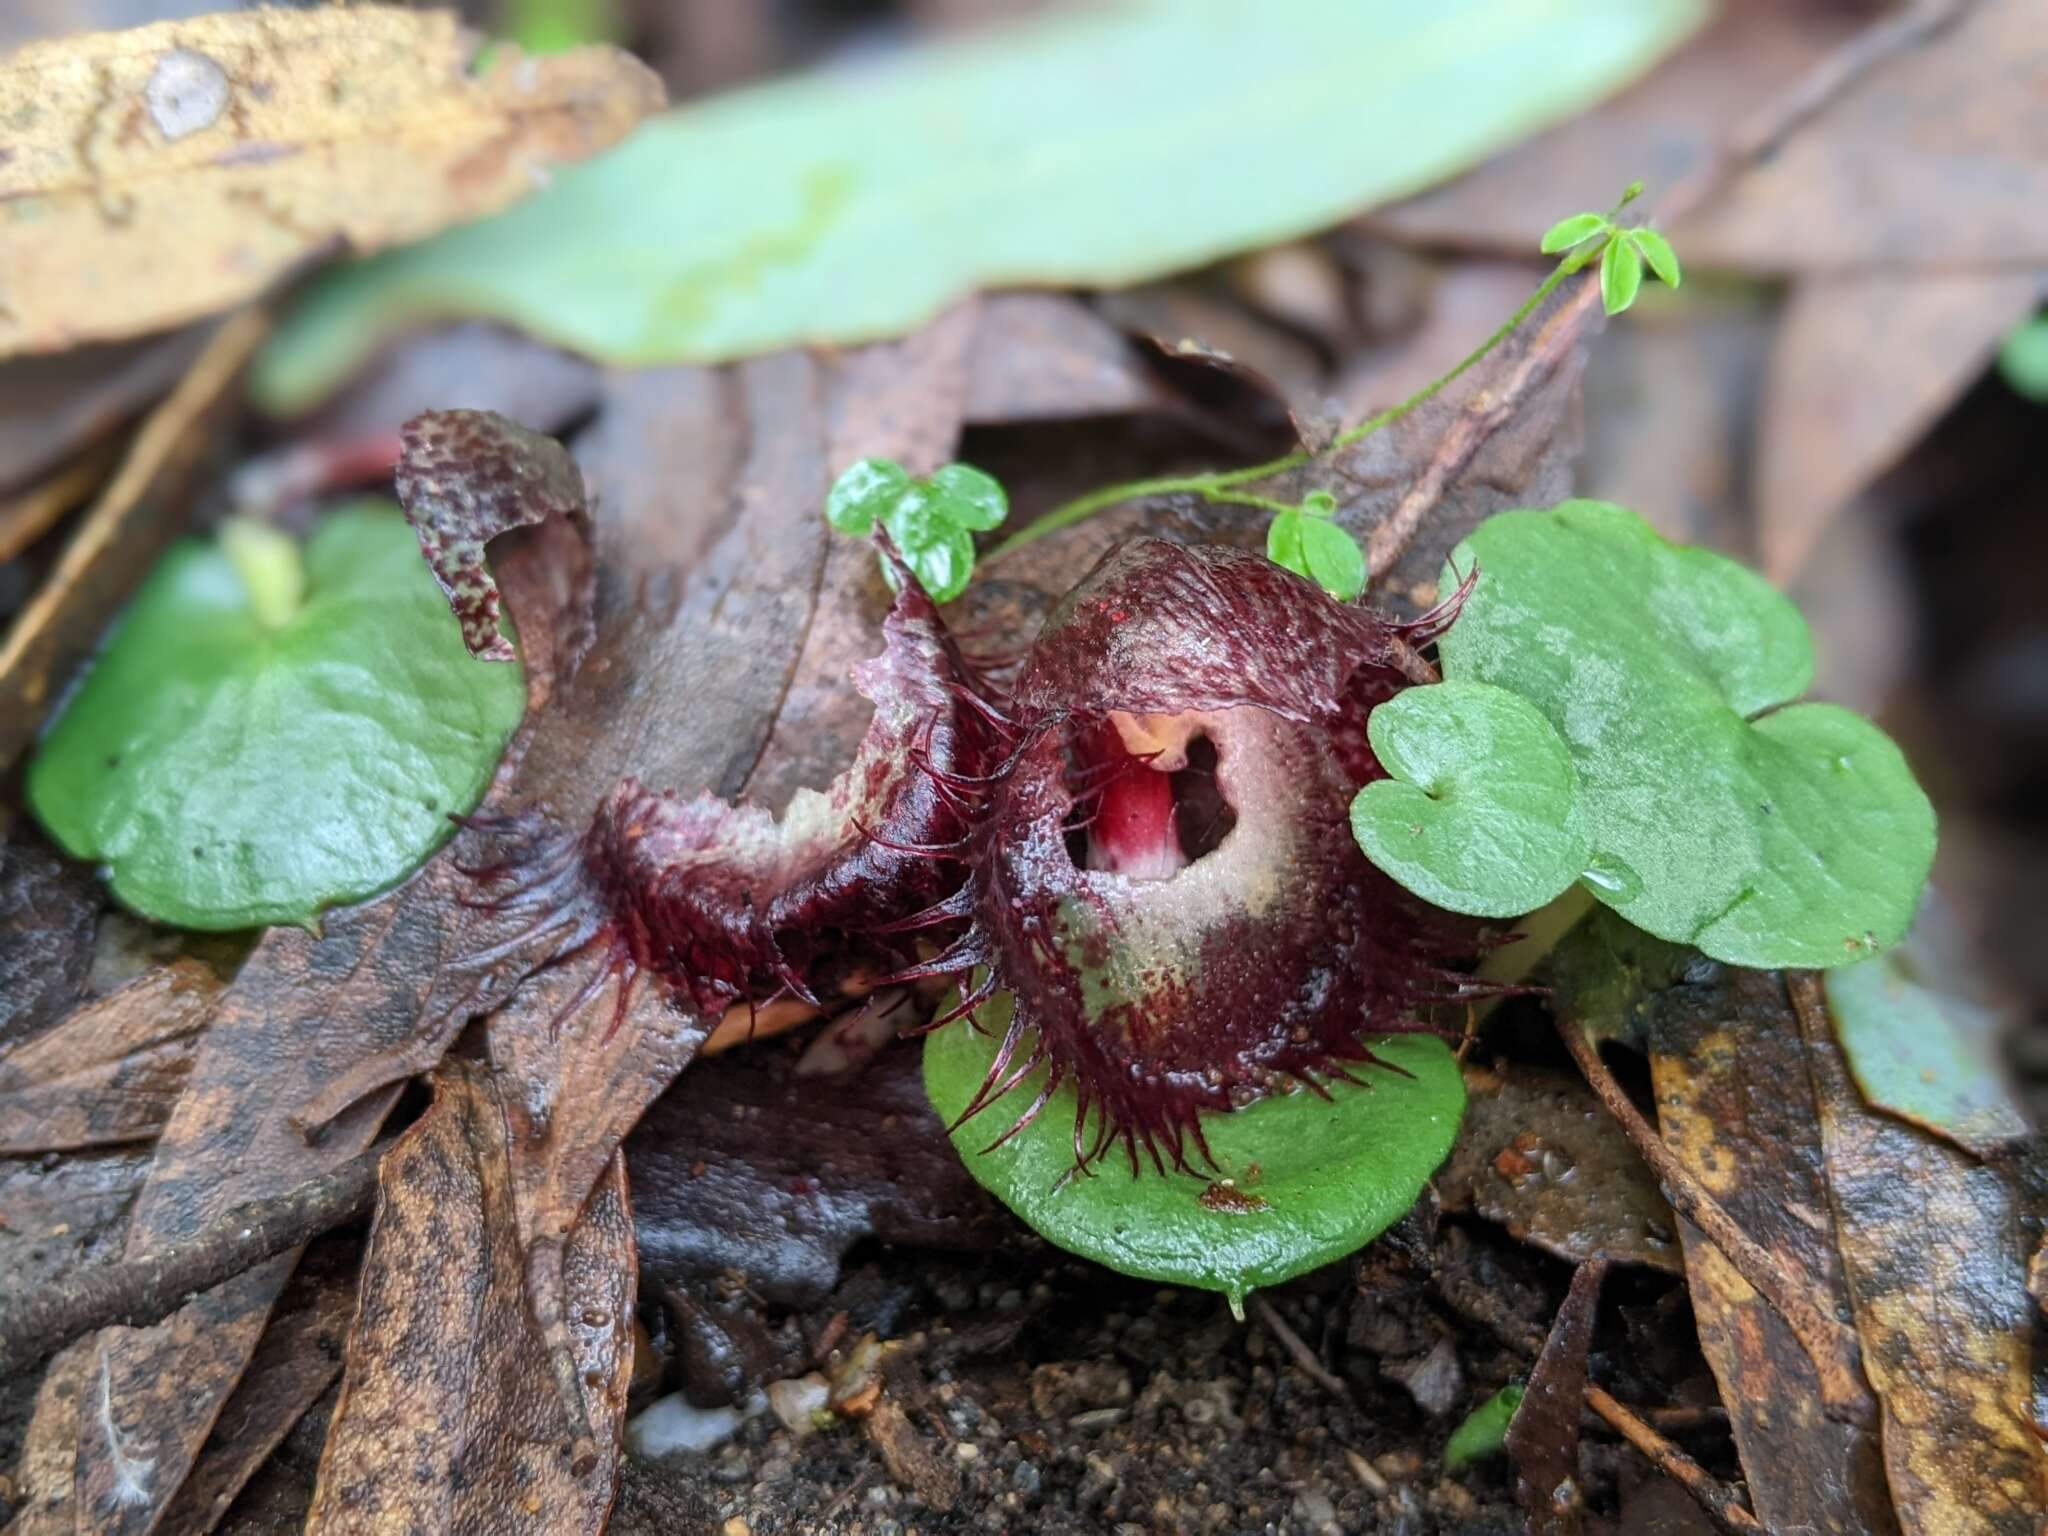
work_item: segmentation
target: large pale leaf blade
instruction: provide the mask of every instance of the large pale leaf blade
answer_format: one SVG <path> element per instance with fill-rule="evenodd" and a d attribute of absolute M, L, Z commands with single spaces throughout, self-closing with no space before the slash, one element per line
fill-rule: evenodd
<path fill-rule="evenodd" d="M 1311 231 L 1449 176 L 1626 82 L 1683 38 L 1705 15 L 1701 0 L 1314 0 L 1182 0 L 1056 16 L 971 45 L 914 54 L 893 65 L 800 78 L 654 119 L 612 156 L 571 173 L 506 217 L 329 276 L 262 359 L 256 387 L 267 406 L 292 409 L 316 398 L 392 328 L 426 315 L 469 314 L 512 321 L 550 340 L 623 364 L 721 360 L 803 342 L 843 343 L 904 332 L 968 289 L 1011 283 L 1099 286 L 1130 282 Z"/>

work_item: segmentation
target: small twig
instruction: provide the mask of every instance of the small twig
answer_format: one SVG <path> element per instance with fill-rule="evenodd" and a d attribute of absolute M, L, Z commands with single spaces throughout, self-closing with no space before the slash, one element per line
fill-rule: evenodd
<path fill-rule="evenodd" d="M 1585 1403 L 1652 1463 L 1687 1492 L 1719 1530 L 1731 1536 L 1753 1536 L 1765 1529 L 1743 1502 L 1735 1489 L 1708 1474 L 1699 1464 L 1596 1384 L 1589 1383 L 1585 1390 Z"/>
<path fill-rule="evenodd" d="M 43 1290 L 0 1301 L 0 1378 L 10 1377 L 79 1338 L 109 1325 L 146 1326 L 162 1320 L 191 1298 L 369 1211 L 375 1197 L 377 1165 L 388 1143 L 376 1146 L 284 1194 L 236 1206 L 192 1237 L 135 1257 L 82 1266 Z"/>
<path fill-rule="evenodd" d="M 1348 1386 L 1325 1366 L 1310 1348 L 1262 1295 L 1253 1295 L 1250 1306 L 1265 1326 L 1270 1330 L 1297 1365 L 1316 1383 L 1338 1400 L 1348 1404 L 1354 1401 Z"/>
<path fill-rule="evenodd" d="M 1558 1031 L 1587 1082 L 1656 1176 L 1673 1208 L 1717 1246 L 1735 1269 L 1780 1316 L 1813 1363 L 1827 1415 L 1840 1421 L 1868 1423 L 1872 1414 L 1872 1398 L 1862 1379 L 1859 1344 L 1854 1333 L 1816 1306 L 1807 1282 L 1788 1273 L 1776 1258 L 1751 1238 L 1680 1162 L 1631 1102 L 1575 1019 L 1560 1014 Z"/>

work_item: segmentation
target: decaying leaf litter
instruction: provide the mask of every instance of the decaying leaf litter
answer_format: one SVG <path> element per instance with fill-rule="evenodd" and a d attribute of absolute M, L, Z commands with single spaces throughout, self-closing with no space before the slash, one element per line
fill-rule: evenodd
<path fill-rule="evenodd" d="M 1495 1143 L 1447 1204 L 1469 1201 L 1484 1221 L 1432 1220 L 1430 1207 L 1338 1273 L 1325 1273 L 1278 1295 L 1271 1317 L 1242 1332 L 1197 1297 L 1154 1296 L 1035 1253 L 1025 1235 L 972 1190 L 928 1185 L 908 1154 L 879 1170 L 828 1157 L 832 1102 L 796 1076 L 797 1047 L 758 1046 L 721 1063 L 751 1090 L 696 1101 L 749 1109 L 728 1137 L 697 1137 L 661 1112 L 679 1094 L 710 1093 L 690 1071 L 628 1142 L 626 1160 L 690 1187 L 773 1138 L 776 1108 L 803 1099 L 827 1130 L 815 1171 L 766 1189 L 638 1217 L 643 1303 L 662 1285 L 680 1294 L 639 1312 L 661 1335 L 654 1370 L 708 1402 L 737 1401 L 737 1439 L 694 1462 L 602 1458 L 583 1481 L 526 1483 L 536 1529 L 572 1528 L 617 1481 L 616 1527 L 896 1527 L 974 1516 L 1023 1529 L 1116 1520 L 1178 1528 L 1500 1528 L 1513 1484 L 1490 1470 L 1439 1479 L 1426 1459 L 1457 1420 L 1509 1377 L 1527 1377 L 1567 1271 L 1489 1224 L 1573 1260 L 1641 1264 L 1645 1240 L 1665 1239 L 1656 1188 L 1608 1120 L 1580 1099 L 1554 1137 L 1536 1111 L 1504 1138 L 1496 1121 L 1467 1123 Z M 864 712 L 838 685 L 871 648 L 885 600 L 870 555 L 828 538 L 815 515 L 837 469 L 860 455 L 930 467 L 954 452 L 964 422 L 976 460 L 1001 470 L 1024 515 L 1111 479 L 1214 461 L 1234 451 L 1213 399 L 1129 350 L 1082 306 L 1055 300 L 966 304 L 900 345 L 731 366 L 611 376 L 595 387 L 566 373 L 527 424 L 553 430 L 592 410 L 576 448 L 598 497 L 593 651 L 571 670 L 582 626 L 559 560 L 507 557 L 499 568 L 529 649 L 530 724 L 502 779 L 582 805 L 622 767 L 774 803 L 849 756 Z M 1611 1270 L 1594 1375 L 1651 1453 L 1736 1529 L 1747 1512 L 1785 1523 L 1803 1499 L 1825 1529 L 2021 1529 L 2040 1471 L 2029 1418 L 2024 1151 L 1995 1136 L 1968 1149 L 1866 1108 L 1796 977 L 1788 993 L 1730 1001 L 1730 975 L 1597 955 L 1595 1005 L 1648 1053 L 1659 1130 L 1741 1226 L 1817 1293 L 1841 1298 L 1870 1366 L 1871 1412 L 1821 1413 L 1810 1361 L 1782 1324 L 1689 1226 L 1685 1290 L 1649 1272 Z M 81 1248 L 119 1246 L 122 1203 L 135 1199 L 128 1252 L 205 1228 L 228 1205 L 293 1185 L 369 1143 L 405 1077 L 427 1070 L 505 978 L 444 975 L 447 960 L 487 944 L 490 919 L 457 907 L 459 886 L 441 859 L 401 891 L 334 916 L 322 938 L 272 933 L 233 977 L 173 1103 L 168 1090 L 122 1105 L 125 1120 L 96 1117 L 89 1096 L 69 1108 L 84 1125 L 160 1136 L 151 1172 L 130 1149 L 65 1155 L 45 1174 L 27 1163 L 3 1238 L 38 1266 L 86 1232 Z M 155 1329 L 109 1335 L 52 1365 L 17 1487 L 42 1499 L 22 1519 L 203 1529 L 283 1430 L 235 1440 L 237 1407 L 310 1327 L 334 1348 L 330 1306 L 272 1260 Z M 1616 473 L 1661 473 L 1679 495 L 1630 498 L 1675 518 L 1729 519 L 1738 549 L 1786 537 L 1742 454 L 1699 444 L 1751 428 L 1727 399 L 1763 375 L 1765 353 L 1714 331 L 1731 300 L 1611 329 L 1592 351 L 1591 400 L 1610 348 L 1628 348 L 1649 421 L 1682 421 L 1694 478 L 1601 458 L 1599 405 L 1575 402 L 1576 348 L 1484 439 L 1423 526 L 1423 555 L 1386 585 L 1396 599 L 1425 600 L 1440 551 L 1487 511 L 1539 503 Z M 663 1076 L 690 1050 L 691 1026 L 644 997 L 622 1045 L 544 1030 L 561 998 L 527 994 L 489 1025 L 489 1058 L 515 1081 L 539 1082 L 540 1112 L 477 1144 L 474 1085 L 444 1067 L 436 1106 L 406 1136 L 471 1138 L 479 1241 L 503 1256 L 530 1246 L 563 1174 L 586 1189 L 658 1080 L 621 1052 L 652 1041 Z M 511 1438 L 560 1406 L 543 1347 L 509 1392 L 453 1353 L 473 1337 L 460 1320 L 358 1313 L 348 1396 L 315 1412 L 258 1477 L 231 1520 L 299 1525 L 308 1501 L 333 1510 L 341 1472 L 312 1491 L 323 1437 L 333 1447 L 375 1434 L 380 1374 L 415 1358 L 456 1370 L 476 1452 L 520 1476 Z M 15 1065 L 23 1093 L 119 1084 L 126 1059 L 190 1037 L 122 1033 L 116 997 L 93 980 L 90 899 L 21 827 L 9 847 L 10 922 L 34 935 L 24 1033 L 63 1020 Z M 1425 264 L 1357 233 L 1295 250 L 1335 318 L 1306 331 L 1367 401 L 1406 392 L 1370 381 L 1400 357 L 1359 354 L 1361 340 L 1423 326 L 1436 314 Z M 1259 529 L 1239 514 L 1176 503 L 1124 509 L 991 566 L 964 601 L 962 627 L 1019 637 L 1121 531 L 1255 544 Z M 1984 31 L 2012 7 L 1940 7 L 1887 48 L 1809 37 L 1813 56 L 1856 66 L 1835 89 L 1848 109 L 1892 71 L 2028 79 L 2025 50 L 1998 74 Z M 1543 1497 L 1540 1518 L 1627 1524 L 1662 1475 L 1600 1431 L 1577 1437 L 1585 1487 L 1559 1505 L 1556 1453 L 1524 1451 L 1516 1477 Z M 1368 535 L 1399 505 L 1462 403 L 1456 398 L 1369 443 L 1343 514 Z M 45 619 L 75 655 L 91 642 L 108 597 L 132 585 L 148 555 L 103 534 L 97 563 L 60 566 Z M 191 409 L 170 416 L 102 526 L 141 515 L 168 532 L 186 494 L 159 485 L 167 470 L 204 485 Z M 1956 343 L 1951 383 L 1918 394 L 1853 448 L 1842 499 L 1865 487 L 1969 380 L 1991 319 Z M 1212 273 L 1175 311 L 1227 316 L 1299 356 L 1303 310 L 1239 267 Z M 1515 1004 L 1490 1026 L 1471 1068 L 1482 1094 L 1565 1060 L 1543 1042 L 1541 1015 Z M 815 1367 L 855 1432 L 746 1417 L 751 1391 Z M 404 1253 L 402 1210 L 441 1187 L 388 1162 L 369 1280 Z M 610 1383 L 577 1394 L 594 1431 L 634 1330 L 625 1296 L 556 1317 L 610 1339 Z M 38 706 L 72 659 L 43 645 L 7 655 L 10 696 Z M 1020 381 L 1074 369 L 1093 389 L 1051 427 Z M 1594 1136 L 1618 1189 L 1612 1212 L 1559 1204 L 1586 1198 L 1577 1137 Z M 1928 1340 L 1923 1319 L 1945 1287 L 1983 1298 L 1946 1340 Z M 1757 1120 L 1727 1094 L 1767 1093 L 1775 1130 L 1723 1185 Z M 149 1407 L 129 1384 L 179 1372 L 199 1406 Z M 414 1473 L 401 1461 L 351 1456 L 356 1498 Z M 1932 1455 L 1948 1412 L 1984 1430 L 1975 1455 Z M 323 1389 L 326 1375 L 303 1369 L 276 1387 L 287 1419 Z M 844 1247 L 851 1234 L 965 1249 L 959 1256 Z M 415 408 L 499 402 L 402 397 L 365 430 L 392 429 Z M 1949 1274 L 1946 1236 L 1957 1223 L 1986 1275 Z M 1917 1191 L 1942 1191 L 1942 1252 L 1921 1265 L 1929 1218 Z M 907 1148 L 939 1131 L 913 1097 L 896 1129 Z M 503 1308 L 523 1266 L 498 1269 L 473 1303 Z M 1713 33 L 1587 123 L 1655 90 L 1659 76 L 1690 65 Z M 1729 379 L 1703 385 L 1662 355 L 1713 357 Z M 252 344 L 216 353 L 217 380 L 199 398 L 224 400 L 226 385 Z M 1782 1399 L 1772 1440 L 1749 1443 L 1743 1415 Z M 1574 1435 L 1531 1416 L 1523 1445 L 1570 1446 Z M 1720 258 L 1738 271 L 1776 265 L 1736 242 Z M 142 1515 L 124 1514 L 138 1472 L 152 1478 Z M 1917 1169 L 1907 1210 L 1897 1210 L 1902 1162 Z M 1831 126 L 1826 93 L 1797 133 Z M 753 1272 L 807 1277 L 800 1286 L 748 1284 Z M 1830 132 L 1810 157 L 1857 152 Z M 310 1147 L 300 1121 L 340 1118 Z M 1591 464 L 1572 469 L 1583 429 L 1594 444 Z"/>

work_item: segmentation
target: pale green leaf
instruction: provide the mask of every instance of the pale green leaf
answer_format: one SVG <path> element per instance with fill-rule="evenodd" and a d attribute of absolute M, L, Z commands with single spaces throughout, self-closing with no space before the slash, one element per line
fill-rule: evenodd
<path fill-rule="evenodd" d="M 950 463 L 937 470 L 927 481 L 939 498 L 942 509 L 958 526 L 971 531 L 983 532 L 993 530 L 1005 520 L 1008 510 L 1006 494 L 1000 482 L 985 472 L 965 464 Z"/>
<path fill-rule="evenodd" d="M 1577 808 L 1577 776 L 1568 749 L 1536 706 L 1508 690 L 1477 682 L 1454 680 L 1435 686 L 1409 689 L 1373 710 L 1367 730 L 1375 755 L 1392 777 L 1365 785 L 1354 800 L 1350 817 L 1356 839 L 1374 864 L 1432 905 L 1475 916 L 1514 917 L 1536 910 L 1568 888 L 1586 868 L 1589 850 Z"/>
<path fill-rule="evenodd" d="M 2006 340 L 2001 349 L 1998 361 L 2000 374 L 2011 389 L 2028 399 L 2041 403 L 2048 403 L 2048 315 L 2031 320 L 2017 328 Z"/>
<path fill-rule="evenodd" d="M 1752 572 L 1710 552 L 1671 545 L 1629 510 L 1578 500 L 1547 511 L 1512 511 L 1492 517 L 1452 553 L 1445 589 L 1478 562 L 1479 583 L 1440 647 L 1446 675 L 1505 686 L 1537 705 L 1572 752 L 1592 855 L 1583 881 L 1599 899 L 1645 930 L 1733 963 L 1767 968 L 1836 966 L 1896 944 L 1908 928 L 1934 855 L 1934 812 L 1894 743 L 1867 720 L 1830 705 L 1796 702 L 1812 680 L 1811 638 L 1796 609 Z"/>
<path fill-rule="evenodd" d="M 825 511 L 828 522 L 836 531 L 858 537 L 865 537 L 870 533 L 876 520 L 884 516 L 910 486 L 910 477 L 900 465 L 886 459 L 868 458 L 856 462 L 841 473 L 828 494 Z"/>
<path fill-rule="evenodd" d="M 261 356 L 252 387 L 268 409 L 309 407 L 397 329 L 448 315 L 495 319 L 615 364 L 715 362 L 803 343 L 849 343 L 902 334 L 973 289 L 1006 285 L 1092 288 L 1132 283 L 1315 231 L 1446 178 L 1588 105 L 1644 72 L 1705 18 L 1704 0 L 1158 0 L 1066 9 L 973 42 L 914 51 L 895 61 L 825 71 L 707 101 L 652 120 L 614 153 L 566 172 L 505 216 L 325 276 Z"/>
<path fill-rule="evenodd" d="M 1504 1449 L 1507 1432 L 1525 1394 L 1525 1388 L 1519 1384 L 1510 1384 L 1486 1400 L 1461 1423 L 1445 1443 L 1443 1464 L 1446 1471 L 1458 1471 L 1475 1462 L 1498 1454 Z"/>
<path fill-rule="evenodd" d="M 1659 280 L 1674 290 L 1681 285 L 1682 273 L 1675 250 L 1664 236 L 1650 228 L 1638 228 L 1629 232 L 1628 239 Z"/>
<path fill-rule="evenodd" d="M 1580 244 L 1606 229 L 1609 222 L 1604 215 L 1596 213 L 1583 213 L 1565 218 L 1552 225 L 1542 238 L 1539 250 L 1544 254 L 1558 254 Z"/>
<path fill-rule="evenodd" d="M 1643 274 L 1643 262 L 1640 254 L 1627 239 L 1617 238 L 1609 242 L 1602 253 L 1600 271 L 1603 305 L 1608 316 L 1621 314 L 1631 307 L 1639 293 Z"/>

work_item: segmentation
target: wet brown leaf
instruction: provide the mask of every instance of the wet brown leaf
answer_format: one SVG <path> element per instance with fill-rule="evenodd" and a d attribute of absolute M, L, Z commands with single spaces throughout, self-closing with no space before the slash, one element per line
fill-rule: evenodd
<path fill-rule="evenodd" d="M 728 1272 L 745 1276 L 749 1291 L 778 1306 L 813 1306 L 833 1290 L 844 1254 L 861 1239 L 941 1249 L 986 1249 L 1016 1238 L 1020 1230 L 968 1174 L 924 1095 L 920 1053 L 913 1044 L 892 1047 L 854 1077 L 794 1076 L 787 1057 L 765 1060 L 763 1051 L 698 1064 L 649 1110 L 626 1144 L 642 1264 L 651 1280 L 680 1290 Z"/>
<path fill-rule="evenodd" d="M 139 978 L 110 995 L 85 1004 L 52 1028 L 0 1058 L 0 1153 L 16 1154 L 91 1147 L 152 1138 L 164 1126 L 183 1087 L 220 984 L 211 970 L 197 960 L 183 960 Z"/>
<path fill-rule="evenodd" d="M 18 1503 L 15 1517 L 7 1528 L 8 1536 L 75 1536 L 77 1526 L 71 1505 L 78 1426 L 89 1380 L 92 1340 L 75 1341 L 51 1361 L 43 1377 L 15 1472 Z"/>
<path fill-rule="evenodd" d="M 573 1467 L 564 1452 L 566 1428 L 540 1336 L 527 1310 L 501 1099 L 492 1075 L 480 1066 L 452 1060 L 437 1074 L 434 1105 L 386 1155 L 356 1321 L 349 1334 L 344 1388 L 328 1436 L 306 1529 L 310 1532 L 407 1532 L 420 1529 L 548 1533 L 598 1532 L 605 1523 L 615 1489 L 617 1446 L 631 1374 L 636 1264 L 623 1160 L 613 1158 L 567 1244 L 564 1278 L 572 1310 L 571 1343 L 602 1457 L 595 1467 Z"/>
<path fill-rule="evenodd" d="M 1446 1211 L 1468 1209 L 1505 1227 L 1512 1236 L 1571 1261 L 1606 1259 L 1680 1273 L 1683 1268 L 1674 1216 L 1646 1166 L 1576 1074 L 1520 1062 L 1503 1072 L 1467 1067 L 1468 1109 L 1450 1158 L 1436 1180 Z"/>
<path fill-rule="evenodd" d="M 88 869 L 64 859 L 39 841 L 19 836 L 0 842 L 0 1052 L 26 1040 L 59 1019 L 77 1003 L 89 973 L 100 901 L 97 883 Z"/>
<path fill-rule="evenodd" d="M 1186 406 L 1139 361 L 1125 336 L 1100 315 L 1073 297 L 1050 293 L 1005 293 L 981 299 L 964 416 L 975 424 L 1001 424 L 1181 410 Z"/>
<path fill-rule="evenodd" d="M 1796 1024 L 1785 1007 L 1782 981 L 1776 974 L 1712 966 L 1696 985 L 1667 992 L 1655 1005 L 1651 1033 L 1651 1074 L 1663 1139 L 1744 1230 L 1841 1308 L 1848 1299 L 1830 1225 L 1820 1132 Z M 1757 1513 L 1769 1530 L 1807 1528 L 1844 1536 L 1896 1530 L 1884 1485 L 1877 1435 L 1825 1417 L 1811 1363 L 1779 1317 L 1694 1228 L 1681 1222 L 1693 1304 L 1703 1349 L 1720 1385 Z"/>
<path fill-rule="evenodd" d="M 1883 1407 L 1883 1461 L 1903 1530 L 1909 1536 L 2033 1536 L 2048 1508 L 2048 1451 L 2032 1426 L 2031 1344 L 2036 1320 L 2027 1289 L 2027 1251 L 2020 1194 L 2007 1172 L 1865 1106 L 1848 1072 L 1812 977 L 1797 977 L 1792 985 L 1805 989 L 1810 1051 L 1836 1229 L 1868 1372 Z"/>
<path fill-rule="evenodd" d="M 0 295 L 0 356 L 126 337 L 222 310 L 253 297 L 297 263 L 343 245 L 364 253 L 499 211 L 532 189 L 547 166 L 584 158 L 616 141 L 663 100 L 657 78 L 623 52 L 598 47 L 531 61 L 504 45 L 480 75 L 469 70 L 470 49 L 453 12 L 370 7 L 233 13 L 29 45 L 0 63 L 0 99 L 35 103 L 0 166 L 0 198 L 11 207 L 6 284 Z"/>
<path fill-rule="evenodd" d="M 2031 270 L 1999 274 L 1840 274 L 1811 278 L 1796 285 L 1781 320 L 1761 406 L 1756 498 L 1760 548 L 1765 575 L 1782 586 L 1802 574 L 1830 522 L 1848 502 L 1905 453 L 1985 370 L 2006 334 L 2034 309 L 2040 284 Z"/>
<path fill-rule="evenodd" d="M 309 1143 L 294 1114 L 358 1070 L 365 1059 L 419 1036 L 421 1019 L 486 1010 L 509 982 L 502 972 L 450 973 L 450 962 L 490 942 L 492 917 L 459 905 L 470 884 L 454 866 L 481 853 L 466 831 L 406 885 L 369 903 L 329 914 L 320 937 L 295 929 L 270 929 L 221 998 L 177 1106 L 161 1137 L 126 1240 L 129 1256 L 193 1234 L 235 1204 L 284 1192 L 348 1159 L 369 1144 L 395 1096 L 395 1089 L 339 1095 L 350 1107 Z M 152 1526 L 190 1470 L 219 1410 L 247 1365 L 297 1255 L 287 1254 L 257 1266 L 149 1329 L 108 1329 L 93 1340 L 92 1375 L 101 1409 L 80 1422 L 77 1471 L 81 1520 L 102 1531 L 140 1531 Z M 547 713 L 558 666 L 557 640 L 577 632 L 574 554 L 541 531 L 506 543 L 496 567 L 526 648 L 529 715 L 500 772 L 501 785 Z"/>
<path fill-rule="evenodd" d="M 356 1301 L 357 1243 L 352 1239 L 327 1239 L 312 1247 L 280 1298 L 268 1326 L 233 1394 L 228 1398 L 195 1464 L 157 1529 L 164 1536 L 196 1536 L 215 1528 L 242 1488 L 341 1372 L 342 1349 Z"/>
<path fill-rule="evenodd" d="M 1579 1433 L 1588 1377 L 1588 1359 L 1607 1262 L 1595 1259 L 1579 1266 L 1526 1387 L 1524 1396 L 1507 1431 L 1505 1446 L 1517 1469 L 1517 1498 L 1529 1515 L 1533 1530 L 1542 1536 L 1574 1530 L 1583 1499 L 1578 1462 Z"/>
<path fill-rule="evenodd" d="M 119 1247 L 128 1212 L 147 1175 L 150 1158 L 148 1148 L 128 1147 L 56 1159 L 0 1159 L 0 1271 L 11 1289 L 40 1290 L 79 1265 L 109 1255 Z"/>

